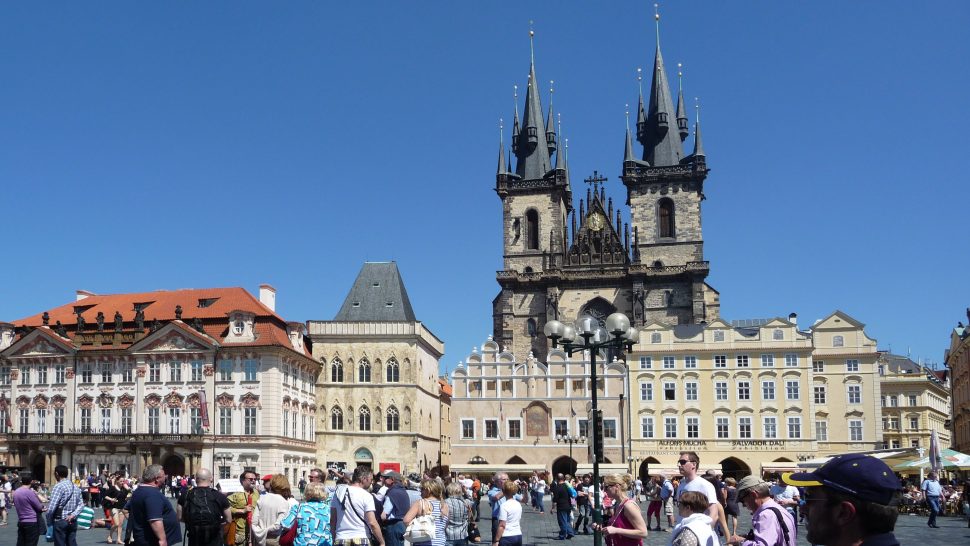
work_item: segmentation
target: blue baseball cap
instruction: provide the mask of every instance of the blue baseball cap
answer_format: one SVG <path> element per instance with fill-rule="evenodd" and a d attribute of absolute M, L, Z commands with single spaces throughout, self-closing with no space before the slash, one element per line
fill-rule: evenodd
<path fill-rule="evenodd" d="M 782 475 L 782 482 L 798 487 L 813 487 L 824 486 L 859 499 L 885 505 L 893 505 L 897 493 L 901 488 L 900 482 L 889 466 L 882 459 L 862 454 L 846 454 L 835 456 L 812 472 L 786 473 Z"/>

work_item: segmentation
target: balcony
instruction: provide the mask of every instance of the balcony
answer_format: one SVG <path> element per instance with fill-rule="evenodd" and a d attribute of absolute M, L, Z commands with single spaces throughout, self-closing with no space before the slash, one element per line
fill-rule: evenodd
<path fill-rule="evenodd" d="M 194 434 L 156 434 L 125 432 L 120 429 L 95 429 L 72 429 L 62 434 L 54 433 L 29 433 L 7 432 L 5 436 L 8 443 L 37 443 L 60 444 L 74 442 L 84 443 L 94 441 L 100 441 L 108 443 L 128 443 L 151 444 L 182 443 L 201 443 L 204 437 L 202 433 Z"/>

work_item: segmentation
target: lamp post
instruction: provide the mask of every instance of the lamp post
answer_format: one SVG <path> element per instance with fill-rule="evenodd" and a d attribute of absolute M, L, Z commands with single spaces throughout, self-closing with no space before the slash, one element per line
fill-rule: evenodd
<path fill-rule="evenodd" d="M 593 455 L 593 476 L 594 498 L 593 523 L 598 526 L 594 532 L 594 546 L 602 546 L 602 533 L 598 529 L 602 521 L 602 510 L 599 493 L 599 464 L 603 458 L 602 418 L 598 405 L 598 390 L 596 361 L 598 350 L 607 349 L 607 355 L 617 357 L 630 350 L 639 340 L 639 330 L 631 326 L 629 318 L 621 313 L 613 313 L 606 319 L 606 328 L 601 327 L 596 319 L 588 315 L 580 317 L 574 325 L 567 325 L 555 320 L 545 323 L 544 333 L 552 342 L 553 348 L 557 348 L 561 342 L 564 351 L 569 355 L 582 351 L 590 351 L 590 377 L 592 385 L 591 404 L 591 444 Z"/>
<path fill-rule="evenodd" d="M 565 435 L 556 435 L 556 441 L 560 443 L 567 443 L 569 446 L 569 456 L 570 460 L 575 461 L 572 456 L 572 450 L 574 444 L 582 443 L 586 442 L 586 436 L 580 436 L 567 434 Z M 575 475 L 575 467 L 571 473 Z"/>

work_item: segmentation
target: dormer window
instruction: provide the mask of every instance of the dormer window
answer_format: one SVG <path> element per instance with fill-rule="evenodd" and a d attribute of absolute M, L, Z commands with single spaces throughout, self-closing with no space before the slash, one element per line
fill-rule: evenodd
<path fill-rule="evenodd" d="M 356 301 L 352 302 L 352 307 L 357 308 L 361 307 L 360 306 L 360 302 L 359 301 Z"/>
<path fill-rule="evenodd" d="M 245 328 L 245 324 L 242 320 L 238 320 L 233 323 L 233 333 L 238 336 L 243 334 Z"/>
<path fill-rule="evenodd" d="M 374 287 L 380 287 L 380 283 L 378 282 L 373 282 L 372 285 Z"/>
<path fill-rule="evenodd" d="M 393 307 L 393 302 L 389 301 L 388 300 L 385 304 L 385 306 L 389 308 L 392 307 Z"/>

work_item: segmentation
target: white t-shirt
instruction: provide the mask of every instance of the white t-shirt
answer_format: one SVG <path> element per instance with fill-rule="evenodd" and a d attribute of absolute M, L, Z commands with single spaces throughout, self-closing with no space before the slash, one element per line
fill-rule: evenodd
<path fill-rule="evenodd" d="M 790 501 L 799 496 L 797 488 L 793 486 L 785 484 L 777 484 L 771 486 L 769 492 L 773 499 L 787 509 L 789 507 L 787 504 L 783 504 L 784 501 Z"/>
<path fill-rule="evenodd" d="M 699 476 L 690 481 L 683 480 L 677 488 L 676 497 L 678 503 L 683 492 L 692 491 L 703 493 L 707 497 L 709 504 L 714 504 L 718 503 L 717 495 L 714 487 L 710 482 Z M 678 510 L 677 521 L 681 521 L 683 519 Z"/>
<path fill-rule="evenodd" d="M 541 495 L 545 494 L 546 488 L 546 484 L 545 480 L 540 479 L 535 482 L 534 489 L 536 493 Z"/>
<path fill-rule="evenodd" d="M 505 502 L 500 506 L 499 513 L 499 520 L 507 522 L 502 536 L 507 537 L 518 536 L 522 535 L 520 523 L 521 522 L 522 510 L 521 504 L 513 498 Z"/>
<path fill-rule="evenodd" d="M 331 501 L 331 507 L 337 510 L 335 514 L 337 519 L 336 534 L 334 538 L 338 540 L 360 538 L 368 538 L 367 526 L 366 517 L 367 512 L 375 512 L 375 503 L 372 495 L 361 487 L 349 486 L 344 491 L 334 495 Z"/>

